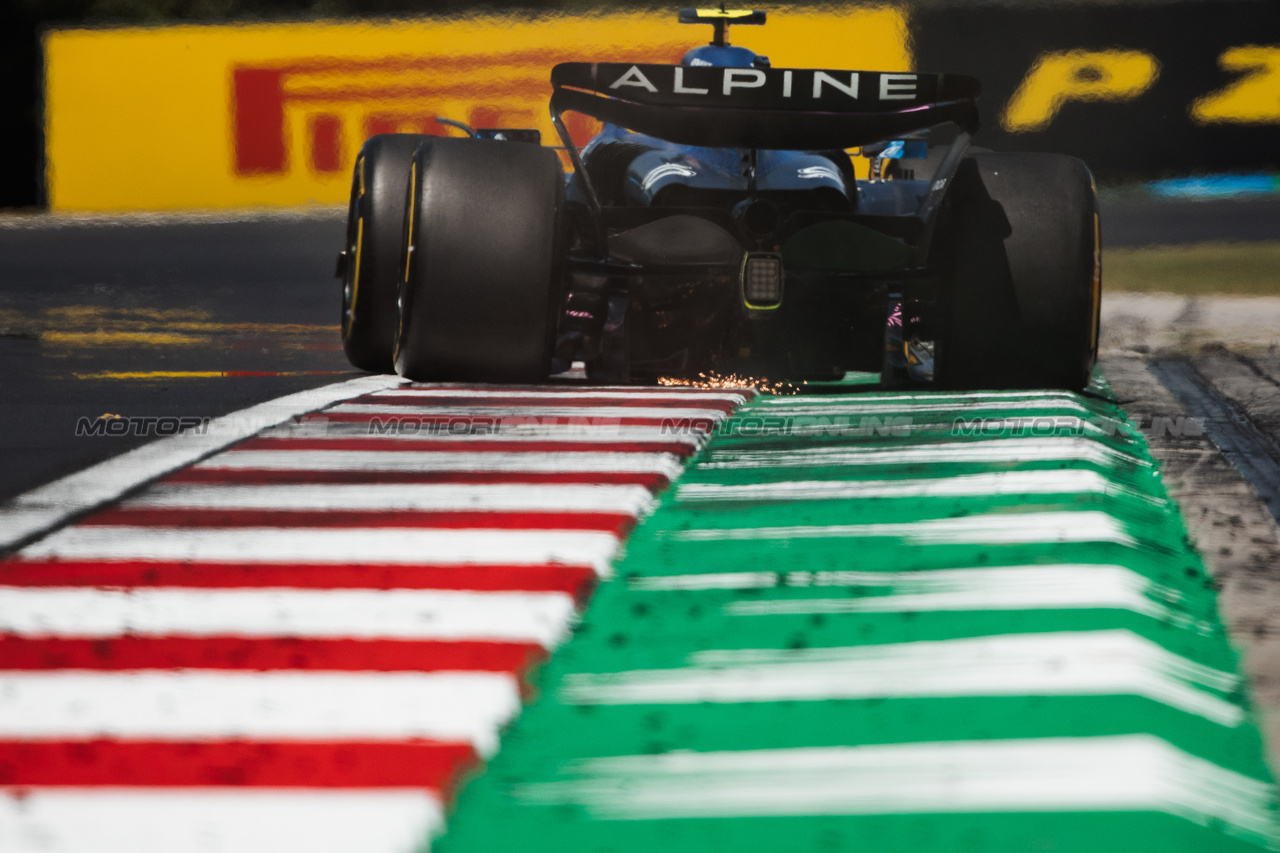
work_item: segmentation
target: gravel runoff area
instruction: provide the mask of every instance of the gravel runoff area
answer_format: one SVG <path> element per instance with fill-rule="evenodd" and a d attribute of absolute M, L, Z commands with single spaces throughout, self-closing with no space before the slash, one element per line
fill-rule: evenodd
<path fill-rule="evenodd" d="M 1189 366 L 1207 388 L 1256 430 L 1275 458 L 1280 461 L 1280 296 L 1210 295 L 1113 291 L 1104 295 L 1101 343 L 1102 367 L 1116 394 L 1135 420 L 1163 417 L 1174 420 L 1187 415 L 1187 409 L 1149 368 L 1153 365 Z M 1153 455 L 1161 465 L 1169 492 L 1180 503 L 1189 530 L 1221 588 L 1222 616 L 1245 659 L 1273 767 L 1280 770 L 1280 529 L 1276 521 L 1280 507 L 1267 507 L 1253 487 L 1215 444 L 1208 432 L 1185 431 L 1180 435 L 1147 433 Z"/>
<path fill-rule="evenodd" d="M 1155 293 L 1114 292 L 1104 294 L 1102 309 L 1102 332 L 1101 345 L 1104 352 L 1121 353 L 1147 353 L 1174 352 L 1185 355 L 1197 353 L 1206 348 L 1223 347 L 1252 355 L 1269 353 L 1274 355 L 1280 347 L 1280 296 L 1210 296 Z"/>
<path fill-rule="evenodd" d="M 1149 424 L 1159 416 L 1176 422 L 1188 409 L 1152 374 L 1151 364 L 1189 365 L 1213 393 L 1243 414 L 1280 459 L 1280 355 L 1275 344 L 1280 338 L 1280 299 L 1192 299 L 1170 296 L 1134 297 L 1122 294 L 1104 302 L 1105 332 L 1101 366 L 1116 395 L 1135 421 Z M 1205 431 L 1193 430 L 1148 432 L 1148 440 L 1171 495 L 1179 502 L 1189 531 L 1220 588 L 1221 615 L 1245 661 L 1273 769 L 1280 769 L 1280 527 L 1266 505 Z"/>

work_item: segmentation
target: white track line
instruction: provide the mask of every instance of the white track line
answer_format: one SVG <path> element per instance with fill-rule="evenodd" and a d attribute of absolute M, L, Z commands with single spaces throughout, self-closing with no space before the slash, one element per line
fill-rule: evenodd
<path fill-rule="evenodd" d="M 689 666 L 677 669 L 567 675 L 559 695 L 566 703 L 615 705 L 813 701 L 886 697 L 1090 696 L 1138 695 L 1225 726 L 1240 725 L 1245 713 L 1242 707 L 1210 691 L 1226 692 L 1238 687 L 1238 678 L 1181 657 L 1127 630 L 1009 635 L 838 648 L 703 651 L 691 656 Z"/>
<path fill-rule="evenodd" d="M 1123 609 L 1170 621 L 1184 616 L 1172 610 L 1169 603 L 1181 601 L 1181 594 L 1127 568 L 1114 565 L 1035 565 L 994 568 L 974 568 L 892 572 L 846 571 L 804 572 L 782 577 L 775 573 L 716 573 L 638 578 L 629 581 L 631 589 L 649 591 L 673 591 L 702 589 L 805 588 L 857 587 L 882 593 L 830 598 L 796 597 L 733 601 L 725 605 L 725 612 L 739 616 L 758 616 L 889 612 L 913 612 L 1099 608 Z"/>
<path fill-rule="evenodd" d="M 10 548 L 27 539 L 48 532 L 75 516 L 108 503 L 141 484 L 187 465 L 267 428 L 304 414 L 362 394 L 397 386 L 403 381 L 397 377 L 368 376 L 281 397 L 213 420 L 202 434 L 190 433 L 163 438 L 21 495 L 0 506 L 0 550 Z"/>
<path fill-rule="evenodd" d="M 684 467 L 677 455 L 666 453 L 552 452 L 455 452 L 316 450 L 230 450 L 198 463 L 197 468 L 230 470 L 253 469 L 335 471 L 492 472 L 569 473 L 653 473 L 676 479 Z"/>
<path fill-rule="evenodd" d="M 404 417 L 457 417 L 514 419 L 519 418 L 559 419 L 571 422 L 589 423 L 626 418 L 646 418 L 676 421 L 689 419 L 719 421 L 730 416 L 719 409 L 660 407 L 558 407 L 553 405 L 501 407 L 446 405 L 427 406 L 345 403 L 326 410 L 336 414 L 359 414 Z"/>
<path fill-rule="evenodd" d="M 618 538 L 608 532 L 549 530 L 543 531 L 380 528 L 303 529 L 279 528 L 229 528 L 183 529 L 155 527 L 65 527 L 21 551 L 26 559 L 182 561 L 350 564 L 496 564 L 539 565 L 549 563 L 592 566 L 602 574 L 608 571 L 611 559 L 618 546 Z"/>
<path fill-rule="evenodd" d="M 256 673 L 206 671 L 168 672 L 65 671 L 0 673 L 0 737 L 8 739 L 76 739 L 106 737 L 172 740 L 229 738 L 310 740 L 347 739 L 393 740 L 420 738 L 473 743 L 484 755 L 493 753 L 499 728 L 516 715 L 522 703 L 514 676 L 501 673 L 344 673 L 279 671 Z"/>
<path fill-rule="evenodd" d="M 697 388 L 689 386 L 588 386 L 582 384 L 543 384 L 539 386 L 505 386 L 499 387 L 453 386 L 447 383 L 432 383 L 427 386 L 408 382 L 394 391 L 373 392 L 371 396 L 378 394 L 402 393 L 408 396 L 443 397 L 585 397 L 616 396 L 625 400 L 643 400 L 647 397 L 687 397 L 729 401 L 737 403 L 752 400 L 757 394 L 752 388 Z"/>
<path fill-rule="evenodd" d="M 974 408 L 986 408 L 993 404 L 1003 403 L 1018 404 L 1024 407 L 1031 404 L 1080 406 L 1080 398 L 1077 393 L 1064 391 L 987 391 L 952 393 L 932 391 L 896 393 L 877 392 L 873 399 L 866 401 L 870 405 L 891 405 L 899 408 L 912 407 L 917 404 L 940 405 L 954 404 Z M 813 405 L 812 398 L 775 396 L 764 396 L 759 399 L 763 404 L 783 409 Z M 857 405 L 856 401 L 843 400 L 832 404 L 839 405 L 848 402 L 852 405 Z"/>
<path fill-rule="evenodd" d="M 963 497 L 990 498 L 1027 495 L 1121 495 L 1155 504 L 1162 503 L 1088 469 L 1062 469 L 1058 470 L 1020 470 L 975 474 L 894 480 L 810 480 L 739 484 L 690 483 L 679 487 L 676 498 L 681 503 L 752 501 L 803 501 L 810 500 L 959 498 Z"/>
<path fill-rule="evenodd" d="M 762 528 L 708 528 L 677 531 L 668 534 L 668 538 L 689 541 L 768 540 L 835 538 L 892 537 L 911 545 L 1008 544 L 1102 542 L 1130 546 L 1138 544 L 1119 520 L 1104 512 L 1090 511 L 996 513 L 908 522 L 839 525 L 815 525 Z"/>
<path fill-rule="evenodd" d="M 638 820 L 701 818 L 881 814 L 1124 812 L 1161 812 L 1181 817 L 1203 826 L 1221 822 L 1233 827 L 1263 849 L 1273 849 L 1275 828 L 1270 784 L 1226 769 L 1185 752 L 1156 737 L 1145 735 L 943 742 L 725 752 L 678 752 L 588 759 L 561 767 L 562 780 L 520 786 L 514 791 L 517 801 L 530 805 L 570 805 L 583 807 L 589 819 Z"/>
<path fill-rule="evenodd" d="M 904 465 L 952 463 L 965 464 L 1006 464 L 1042 462 L 1085 463 L 1101 466 L 1123 465 L 1150 468 L 1151 463 L 1124 451 L 1112 449 L 1090 438 L 1064 436 L 1049 438 L 992 438 L 986 440 L 897 447 L 833 447 L 776 451 L 725 450 L 712 452 L 709 458 L 698 465 L 701 470 L 786 467 Z"/>
<path fill-rule="evenodd" d="M 574 612 L 574 601 L 564 593 L 526 593 L 414 590 L 329 590 L 261 589 L 197 590 L 174 588 L 141 588 L 122 590 L 68 587 L 42 588 L 0 587 L 0 633 L 29 637 L 206 636 L 287 637 L 436 640 L 490 640 L 535 642 L 549 648 L 562 641 Z"/>
<path fill-rule="evenodd" d="M 412 396 L 427 399 L 435 397 L 491 399 L 530 398 L 577 398 L 625 400 L 652 399 L 712 400 L 742 404 L 749 399 L 747 393 L 662 386 L 656 387 L 624 386 L 563 386 L 539 386 L 535 388 L 504 388 L 484 389 L 437 386 L 426 388 L 405 385 L 397 389 L 374 392 L 367 396 Z"/>
<path fill-rule="evenodd" d="M 442 441 L 494 442 L 538 442 L 557 441 L 594 442 L 602 444 L 636 442 L 659 442 L 700 446 L 706 439 L 707 431 L 681 426 L 622 426 L 613 418 L 608 422 L 576 423 L 537 419 L 499 417 L 490 419 L 460 418 L 461 426 L 453 427 L 448 423 L 423 422 L 412 417 L 398 420 L 388 419 L 389 425 L 375 427 L 363 422 L 327 421 L 320 415 L 300 423 L 283 424 L 266 431 L 261 435 L 272 438 L 354 438 L 417 439 L 425 442 Z"/>
<path fill-rule="evenodd" d="M 878 578 L 871 573 L 850 573 L 868 576 L 863 583 L 849 579 L 848 584 L 883 589 L 886 594 L 831 598 L 795 598 L 735 601 L 725 606 L 726 613 L 742 616 L 894 612 L 978 611 L 1020 609 L 1122 609 L 1162 619 L 1174 617 L 1169 607 L 1155 598 L 1179 595 L 1126 568 L 1115 566 L 1033 566 L 990 569 L 964 569 L 902 573 Z"/>
<path fill-rule="evenodd" d="M 218 485 L 157 484 L 121 505 L 130 508 L 249 509 L 316 510 L 408 510 L 516 512 L 529 511 L 578 513 L 593 512 L 639 515 L 651 507 L 655 500 L 646 488 L 636 485 L 578 485 L 556 484 L 534 485 L 416 484 L 332 484 L 319 488 L 314 485 Z"/>
<path fill-rule="evenodd" d="M 425 790 L 399 789 L 334 791 L 319 789 L 306 790 L 210 788 L 71 788 L 25 788 L 7 795 L 0 788 L 0 849 L 10 853 L 280 853 L 287 850 L 314 853 L 413 853 L 444 824 L 438 797 Z"/>
<path fill-rule="evenodd" d="M 909 403 L 880 398 L 866 399 L 847 398 L 816 401 L 812 398 L 775 398 L 789 401 L 771 405 L 768 417 L 825 417 L 854 414 L 903 414 L 904 408 L 917 409 L 928 418 L 943 413 L 965 413 L 979 410 L 983 412 L 1022 411 L 1040 409 L 1071 412 L 1100 421 L 1111 420 L 1098 415 L 1078 399 L 1066 396 L 1041 399 L 990 400 L 977 402 L 964 399 L 918 398 Z"/>
<path fill-rule="evenodd" d="M 763 571 L 743 571 L 739 572 L 712 572 L 692 574 L 634 577 L 627 579 L 630 589 L 642 591 L 684 591 L 761 589 L 782 586 L 784 577 L 790 577 L 792 573 L 781 574 L 777 572 Z"/>
<path fill-rule="evenodd" d="M 1121 430 L 1121 422 L 1102 418 L 1084 418 L 1073 415 L 1054 415 L 988 418 L 965 421 L 963 415 L 948 416 L 943 413 L 926 411 L 919 414 L 897 417 L 862 416 L 855 420 L 838 412 L 830 412 L 795 415 L 763 415 L 743 414 L 731 429 L 738 435 L 767 435 L 771 433 L 796 437 L 820 436 L 871 437 L 908 436 L 915 432 L 935 436 L 948 430 L 952 438 L 987 439 L 1016 437 L 1035 438 L 1066 436 L 1116 437 L 1119 441 L 1129 440 Z"/>

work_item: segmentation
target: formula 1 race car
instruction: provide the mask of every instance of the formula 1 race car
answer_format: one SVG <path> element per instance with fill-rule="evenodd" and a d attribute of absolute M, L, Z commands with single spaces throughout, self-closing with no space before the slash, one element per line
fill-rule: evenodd
<path fill-rule="evenodd" d="M 1079 159 L 1053 154 L 994 153 L 969 146 L 978 125 L 978 80 L 950 74 L 780 68 L 726 39 L 728 24 L 764 24 L 764 12 L 682 9 L 681 22 L 713 24 L 715 40 L 688 53 L 679 65 L 616 62 L 559 64 L 552 71 L 551 114 L 574 171 L 566 178 L 556 149 L 542 146 L 537 130 L 463 128 L 470 139 L 389 133 L 369 138 L 355 163 L 347 242 L 337 267 L 343 282 L 342 336 L 346 353 L 356 367 L 425 381 L 539 381 L 581 360 L 593 380 L 639 383 L 711 372 L 793 380 L 831 380 L 851 371 L 880 372 L 889 385 L 932 381 L 947 388 L 1084 388 L 1097 355 L 1100 259 L 1096 197 L 1089 169 Z M 561 117 L 571 110 L 604 122 L 604 130 L 579 152 Z"/>

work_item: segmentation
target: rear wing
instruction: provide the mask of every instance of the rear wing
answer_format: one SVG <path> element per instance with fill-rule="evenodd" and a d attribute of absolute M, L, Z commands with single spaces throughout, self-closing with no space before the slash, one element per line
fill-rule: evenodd
<path fill-rule="evenodd" d="M 807 69 L 696 67 L 672 65 L 612 63 L 563 63 L 553 67 L 551 109 L 558 127 L 562 112 L 573 111 L 675 143 L 710 147 L 812 150 L 858 146 L 953 121 L 971 134 L 978 126 L 977 98 L 981 87 L 975 77 L 945 74 Z"/>

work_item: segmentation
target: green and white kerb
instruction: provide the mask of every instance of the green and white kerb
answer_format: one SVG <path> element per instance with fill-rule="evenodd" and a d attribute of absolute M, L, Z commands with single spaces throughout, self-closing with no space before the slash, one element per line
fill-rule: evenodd
<path fill-rule="evenodd" d="M 538 700 L 513 727 L 486 773 L 465 790 L 436 853 L 496 851 L 778 851 L 1220 851 L 1277 849 L 1276 797 L 1231 648 L 1215 609 L 1215 593 L 1140 436 L 1096 385 L 1097 397 L 1060 393 L 868 394 L 759 399 L 727 421 L 633 538 L 575 634 L 541 674 Z"/>

